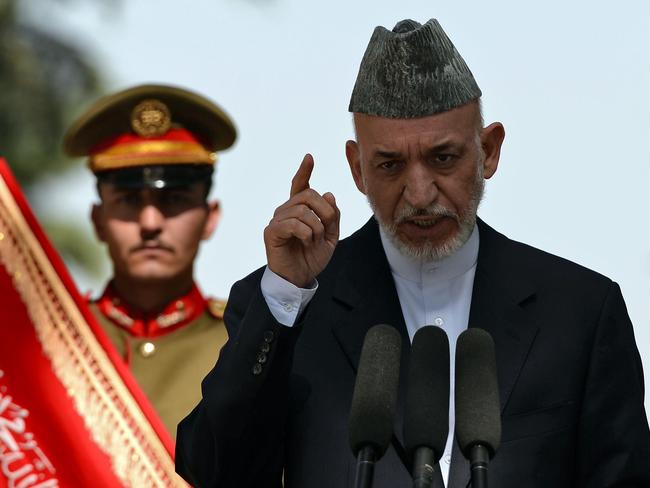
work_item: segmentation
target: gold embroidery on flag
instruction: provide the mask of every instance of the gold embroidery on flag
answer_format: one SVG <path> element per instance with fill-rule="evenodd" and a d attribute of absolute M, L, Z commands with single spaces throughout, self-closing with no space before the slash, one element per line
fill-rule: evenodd
<path fill-rule="evenodd" d="M 63 384 L 96 443 L 111 459 L 114 472 L 126 487 L 182 487 L 187 486 L 174 471 L 173 460 L 139 407 L 72 299 L 23 216 L 4 181 L 0 180 L 0 260 L 13 279 L 14 285 L 26 307 L 44 351 L 51 362 L 54 373 Z"/>

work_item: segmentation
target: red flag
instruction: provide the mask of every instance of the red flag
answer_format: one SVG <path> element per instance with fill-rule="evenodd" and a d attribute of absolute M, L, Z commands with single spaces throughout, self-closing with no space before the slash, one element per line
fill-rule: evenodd
<path fill-rule="evenodd" d="M 38 224 L 4 160 L 0 159 L 0 488 L 113 487 L 155 487 L 186 486 L 174 472 L 172 440 L 145 396 L 79 295 L 65 267 Z"/>

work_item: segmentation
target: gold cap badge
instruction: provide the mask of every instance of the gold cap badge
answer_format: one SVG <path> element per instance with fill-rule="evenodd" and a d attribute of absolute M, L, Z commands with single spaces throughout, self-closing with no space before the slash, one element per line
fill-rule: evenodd
<path fill-rule="evenodd" d="M 145 137 L 152 137 L 161 136 L 168 132 L 171 127 L 171 115 L 167 106 L 161 101 L 154 99 L 147 99 L 136 105 L 131 114 L 131 124 L 134 131 L 139 135 Z"/>

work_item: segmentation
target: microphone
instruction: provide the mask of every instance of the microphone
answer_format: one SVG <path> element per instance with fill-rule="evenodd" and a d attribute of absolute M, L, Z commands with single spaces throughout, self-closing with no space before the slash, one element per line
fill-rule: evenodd
<path fill-rule="evenodd" d="M 500 404 L 498 390 L 494 341 L 487 331 L 477 328 L 470 328 L 459 336 L 456 349 L 456 370 L 455 393 L 456 423 L 456 436 L 461 452 L 470 462 L 472 488 L 487 488 L 488 484 L 487 474 L 488 464 L 495 454 L 500 444 L 501 434 Z"/>
<path fill-rule="evenodd" d="M 408 373 L 404 423 L 403 431 L 406 450 L 413 459 L 413 488 L 428 488 L 433 486 L 434 466 L 443 455 L 448 435 L 449 425 L 449 391 L 450 369 L 449 343 L 446 333 L 441 328 L 434 326 L 426 326 L 417 330 L 412 343 Z"/>
<path fill-rule="evenodd" d="M 355 488 L 371 488 L 375 462 L 381 458 L 388 447 L 392 436 L 396 405 L 401 353 L 401 336 L 396 329 L 388 325 L 381 324 L 373 327 L 366 334 L 363 345 L 352 400 L 349 423 L 349 442 L 353 453 L 357 459 L 357 467 L 355 481 Z"/>

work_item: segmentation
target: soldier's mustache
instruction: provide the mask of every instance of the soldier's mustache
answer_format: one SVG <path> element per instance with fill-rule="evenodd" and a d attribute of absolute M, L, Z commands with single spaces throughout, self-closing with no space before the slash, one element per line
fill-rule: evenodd
<path fill-rule="evenodd" d="M 170 246 L 158 240 L 148 240 L 140 243 L 130 249 L 130 252 L 135 252 L 143 250 L 152 249 L 159 249 L 171 252 L 175 250 Z"/>

